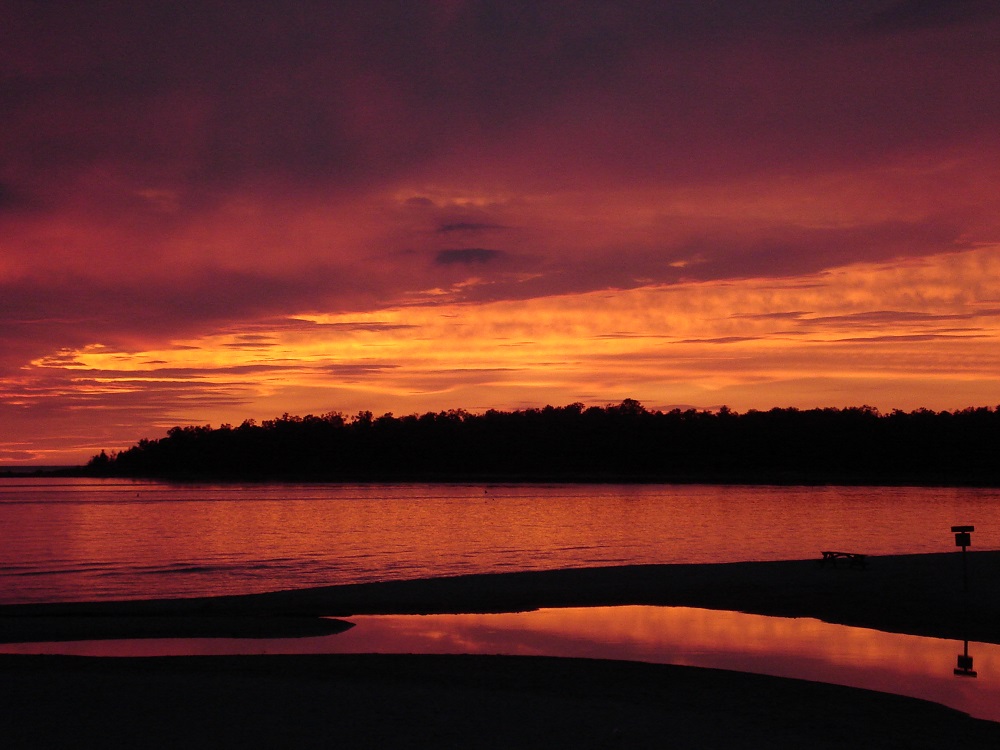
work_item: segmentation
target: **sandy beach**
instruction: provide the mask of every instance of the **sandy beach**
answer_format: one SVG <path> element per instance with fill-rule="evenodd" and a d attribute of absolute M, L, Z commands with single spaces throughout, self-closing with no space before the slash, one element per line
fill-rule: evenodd
<path fill-rule="evenodd" d="M 345 743 L 387 747 L 653 747 L 697 745 L 704 747 L 1000 747 L 1000 725 L 918 700 L 816 683 L 713 670 L 645 664 L 532 657 L 323 655 L 120 659 L 44 656 L 0 656 L 4 710 L 0 728 L 7 747 L 84 746 L 323 746 Z M 340 624 L 315 618 L 382 613 L 482 612 L 517 611 L 539 607 L 632 604 L 683 605 L 817 619 L 898 632 L 1000 644 L 1000 552 L 977 552 L 968 556 L 968 591 L 964 591 L 959 554 L 871 557 L 866 568 L 820 566 L 816 560 L 705 565 L 633 566 L 533 572 L 343 586 L 211 599 L 0 606 L 0 641 L 177 636 L 294 636 L 336 631 Z"/>

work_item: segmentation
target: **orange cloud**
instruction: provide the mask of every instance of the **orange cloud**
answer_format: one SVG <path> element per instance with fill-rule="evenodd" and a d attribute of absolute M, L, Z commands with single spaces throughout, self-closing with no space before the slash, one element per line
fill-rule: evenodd
<path fill-rule="evenodd" d="M 883 409 L 950 409 L 995 401 L 1000 369 L 1000 248 L 928 257 L 911 263 L 851 266 L 806 277 L 694 283 L 476 304 L 448 302 L 389 308 L 366 313 L 309 313 L 229 327 L 164 347 L 131 351 L 96 344 L 35 359 L 3 396 L 10 407 L 65 403 L 70 412 L 116 410 L 115 405 L 148 398 L 146 419 L 163 429 L 175 422 L 232 422 L 281 414 L 367 409 L 400 413 L 460 407 L 478 409 L 570 402 L 609 403 L 630 395 L 655 408 L 728 406 L 740 410 L 775 406 L 873 405 Z M 118 439 L 127 443 L 145 435 L 134 432 Z"/>

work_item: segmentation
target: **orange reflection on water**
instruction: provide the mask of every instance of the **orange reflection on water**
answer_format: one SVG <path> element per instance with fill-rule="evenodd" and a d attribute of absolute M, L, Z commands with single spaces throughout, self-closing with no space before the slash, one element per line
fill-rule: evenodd
<path fill-rule="evenodd" d="M 955 660 L 956 642 L 831 624 L 808 618 L 777 618 L 733 612 L 677 607 L 624 606 L 612 607 L 549 609 L 523 613 L 483 615 L 365 616 L 351 618 L 357 627 L 338 637 L 343 641 L 338 651 L 426 652 L 437 653 L 490 653 L 499 648 L 510 654 L 598 655 L 605 657 L 709 666 L 704 662 L 741 660 L 747 667 L 760 663 L 770 664 L 769 672 L 783 674 L 781 664 L 796 663 L 796 672 L 809 663 L 836 665 L 847 670 L 886 670 L 903 676 L 949 672 Z M 997 646 L 976 644 L 972 647 L 984 653 L 975 662 L 980 671 L 989 671 Z"/>
<path fill-rule="evenodd" d="M 808 618 L 781 618 L 702 609 L 637 606 L 622 607 L 554 609 L 512 614 L 405 617 L 375 616 L 350 618 L 357 627 L 339 636 L 338 651 L 352 652 L 443 653 L 492 653 L 621 659 L 727 669 L 846 685 L 917 697 L 952 706 L 978 717 L 1000 721 L 1000 646 L 976 643 L 968 646 L 978 674 L 976 679 L 956 677 L 953 671 L 965 643 L 835 625 Z"/>
<path fill-rule="evenodd" d="M 548 609 L 529 612 L 485 615 L 361 616 L 349 618 L 356 626 L 341 634 L 314 638 L 257 640 L 215 639 L 188 639 L 50 644 L 16 644 L 0 647 L 0 651 L 12 653 L 64 653 L 130 656 L 204 654 L 322 653 L 402 653 L 538 655 L 629 660 L 735 670 L 859 687 L 921 698 L 957 708 L 979 718 L 1000 721 L 1000 645 L 973 643 L 967 647 L 979 677 L 955 677 L 954 670 L 965 643 L 835 625 L 807 618 L 790 619 L 693 608 L 626 606 L 616 607 Z"/>

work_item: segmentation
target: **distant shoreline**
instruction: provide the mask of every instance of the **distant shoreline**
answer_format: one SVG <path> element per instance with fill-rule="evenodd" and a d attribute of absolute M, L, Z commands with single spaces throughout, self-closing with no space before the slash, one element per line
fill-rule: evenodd
<path fill-rule="evenodd" d="M 802 410 L 790 408 L 740 414 L 723 407 L 716 411 L 651 411 L 629 398 L 620 404 L 587 408 L 582 404 L 479 414 L 456 410 L 399 417 L 361 412 L 350 419 L 341 413 L 283 417 L 259 423 L 249 419 L 240 425 L 172 427 L 163 438 L 142 440 L 124 451 L 96 454 L 82 470 L 88 475 L 218 481 L 517 482 L 626 482 L 809 485 L 836 484 L 865 485 L 1000 486 L 1000 411 L 990 406 L 952 412 L 898 411 L 883 415 L 871 407 Z"/>
<path fill-rule="evenodd" d="M 61 465 L 55 466 L 0 466 L 0 477 L 5 478 L 16 478 L 25 477 L 29 478 L 35 476 L 43 477 L 60 476 L 83 476 L 87 469 L 83 466 Z"/>
<path fill-rule="evenodd" d="M 160 481 L 186 484 L 209 483 L 236 484 L 294 484 L 298 483 L 339 484 L 533 484 L 634 484 L 811 487 L 834 486 L 865 487 L 887 487 L 1000 488 L 1000 479 L 969 476 L 916 476 L 897 474 L 863 475 L 841 473 L 769 472 L 730 474 L 685 474 L 671 473 L 655 474 L 607 473 L 495 473 L 477 474 L 455 473 L 389 473 L 377 475 L 347 473 L 334 477 L 310 474 L 241 475 L 204 473 L 161 473 L 135 474 L 95 473 L 84 466 L 62 467 L 0 469 L 0 478 L 86 478 Z"/>

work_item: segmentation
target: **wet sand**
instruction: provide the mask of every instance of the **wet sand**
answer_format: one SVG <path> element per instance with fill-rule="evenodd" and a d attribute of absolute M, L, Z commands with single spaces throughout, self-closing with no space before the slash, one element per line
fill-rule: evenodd
<path fill-rule="evenodd" d="M 184 657 L 165 659 L 93 659 L 66 657 L 0 657 L 1 731 L 6 748 L 72 747 L 393 748 L 766 748 L 995 748 L 1000 746 L 1000 724 L 974 720 L 950 709 L 910 699 L 822 684 L 711 670 L 621 662 L 551 659 L 539 657 L 421 656 L 260 656 L 252 657 Z"/>
<path fill-rule="evenodd" d="M 1000 747 L 1000 724 L 971 719 L 959 712 L 912 699 L 809 682 L 686 667 L 532 657 L 323 655 L 122 659 L 22 656 L 0 656 L 1 735 L 7 747 L 73 746 L 127 746 L 304 747 L 350 743 L 386 747 L 662 747 L 666 746 L 855 748 L 862 747 Z M 515 611 L 538 607 L 619 604 L 674 604 L 820 619 L 899 632 L 1000 643 L 1000 551 L 969 554 L 969 592 L 963 592 L 961 560 L 958 553 L 871 558 L 867 569 L 819 567 L 817 561 L 596 568 L 343 586 L 240 597 L 0 607 L 0 640 L 119 637 L 212 635 L 274 636 L 308 634 L 318 616 L 384 613 Z"/>

